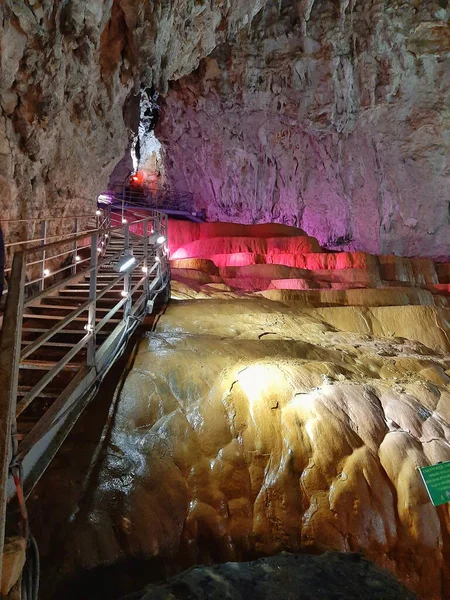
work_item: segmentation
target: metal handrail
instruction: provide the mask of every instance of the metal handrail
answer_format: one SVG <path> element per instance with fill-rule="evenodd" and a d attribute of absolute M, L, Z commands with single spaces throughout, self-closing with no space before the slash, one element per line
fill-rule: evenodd
<path fill-rule="evenodd" d="M 22 464 L 26 493 L 30 492 L 60 446 L 107 371 L 142 318 L 152 309 L 154 298 L 170 281 L 170 270 L 167 255 L 167 215 L 154 211 L 150 216 L 116 227 L 97 228 L 88 235 L 90 252 L 88 267 L 79 269 L 77 264 L 66 265 L 54 272 L 61 274 L 71 269 L 62 279 L 35 291 L 28 289 L 31 283 L 26 281 L 27 259 L 37 253 L 42 253 L 44 261 L 58 260 L 60 264 L 65 255 L 72 256 L 74 248 L 65 250 L 64 246 L 76 244 L 87 237 L 85 232 L 39 246 L 17 251 L 14 256 L 0 345 L 0 379 L 3 393 L 0 397 L 0 416 L 8 414 L 0 425 L 0 575 L 5 522 L 5 500 L 14 494 L 7 468 L 8 464 Z M 22 349 L 22 335 L 24 319 L 39 319 L 39 314 L 27 314 L 26 307 L 44 306 L 41 301 L 71 283 L 87 278 L 89 285 L 88 299 L 50 327 Z M 65 331 L 75 320 L 79 321 L 84 313 L 86 317 L 85 329 L 76 329 L 82 337 L 59 357 L 56 363 L 45 363 L 48 370 L 34 382 L 19 402 L 17 396 L 20 367 L 30 365 L 30 357 L 58 334 Z M 70 363 L 77 355 L 77 372 L 17 447 L 13 433 L 17 430 L 15 419 L 24 412 Z M 116 286 L 123 282 L 123 290 L 118 299 L 105 315 L 97 313 L 97 302 Z M 126 272 L 116 272 L 118 259 L 138 249 L 142 254 Z M 99 271 L 108 267 L 115 268 L 116 277 L 100 288 Z M 111 238 L 119 246 L 118 251 L 104 255 Z M 100 340 L 97 336 L 109 322 L 112 326 Z M 165 237 L 164 242 L 154 242 L 161 236 Z M 138 224 L 138 233 L 130 232 Z M 139 277 L 133 280 L 133 273 L 139 273 Z M 50 254 L 55 248 L 57 253 L 54 257 Z M 120 319 L 114 318 L 120 310 Z M 100 239 L 106 243 L 99 247 Z"/>
<path fill-rule="evenodd" d="M 204 211 L 195 211 L 193 207 L 194 201 L 193 192 L 176 190 L 166 185 L 144 183 L 139 188 L 135 188 L 131 185 L 125 184 L 116 184 L 104 195 L 110 198 L 108 200 L 115 208 L 121 207 L 122 217 L 127 209 L 131 206 L 138 208 L 153 208 L 160 211 L 197 217 L 201 220 L 205 217 L 201 216 Z"/>
<path fill-rule="evenodd" d="M 88 215 L 87 218 L 91 219 L 95 219 L 95 224 L 88 229 L 79 231 L 79 217 L 57 217 L 50 219 L 21 220 L 17 221 L 12 220 L 9 222 L 28 222 L 32 221 L 41 222 L 41 235 L 38 237 L 11 242 L 5 244 L 5 253 L 7 257 L 17 249 L 25 249 L 27 252 L 33 250 L 40 253 L 40 259 L 27 264 L 28 270 L 35 265 L 40 265 L 40 272 L 39 277 L 29 276 L 27 286 L 39 283 L 41 290 L 45 289 L 46 268 L 46 264 L 50 260 L 54 261 L 65 254 L 72 255 L 72 263 L 76 262 L 79 246 L 79 242 L 88 238 L 90 234 L 101 229 L 107 229 L 111 224 L 111 210 L 109 206 L 102 209 L 97 209 L 96 215 Z M 69 233 L 62 233 L 57 235 L 49 236 L 47 234 L 50 223 L 64 221 L 62 220 L 74 219 L 74 231 Z M 72 243 L 73 247 L 71 251 L 67 253 L 67 251 L 58 255 L 49 256 L 48 251 L 53 247 L 52 243 L 58 246 L 60 242 Z M 4 270 L 4 276 L 7 277 L 11 272 L 11 267 L 6 266 Z M 6 280 L 2 295 L 6 295 L 8 291 L 8 283 Z M 63 271 L 60 268 L 58 272 Z M 75 270 L 73 266 L 71 268 Z"/>
<path fill-rule="evenodd" d="M 31 306 L 75 279 L 80 279 L 89 274 L 90 283 L 95 282 L 93 297 L 81 306 L 71 312 L 62 320 L 42 335 L 29 346 L 20 351 L 20 361 L 24 360 L 72 322 L 76 318 L 85 311 L 89 311 L 106 292 L 122 280 L 124 281 L 124 292 L 129 296 L 133 295 L 140 285 L 130 288 L 130 273 L 120 273 L 106 289 L 97 292 L 98 269 L 105 265 L 114 263 L 121 255 L 121 251 L 109 257 L 104 257 L 99 261 L 97 250 L 97 245 L 100 235 L 105 232 L 113 233 L 119 231 L 124 232 L 124 251 L 135 249 L 139 247 L 146 247 L 147 253 L 141 260 L 136 262 L 131 271 L 134 272 L 144 261 L 147 278 L 157 269 L 168 268 L 167 261 L 155 261 L 149 270 L 148 265 L 148 260 L 160 248 L 165 246 L 165 242 L 158 244 L 149 244 L 147 237 L 134 244 L 129 244 L 129 223 L 121 227 L 98 230 L 91 237 L 91 266 L 77 273 L 72 274 L 61 282 L 57 282 L 49 288 L 31 296 L 22 302 L 22 318 L 23 318 L 25 306 Z M 42 386 L 37 384 L 19 404 L 25 408 L 42 390 Z M 87 319 L 87 330 L 96 333 L 101 329 L 100 324 L 95 325 L 95 312 Z M 56 365 L 46 376 L 46 386 L 61 369 Z M 112 315 L 125 303 L 122 298 L 116 305 L 116 311 L 108 313 L 108 319 L 101 319 L 102 326 L 108 322 Z M 148 231 L 148 223 L 150 222 L 154 225 L 155 217 L 150 217 L 134 222 L 144 224 L 144 229 Z M 21 253 L 23 269 L 26 265 L 25 255 L 34 253 L 35 248 L 31 248 Z M 162 219 L 159 229 L 162 233 L 167 227 L 167 219 Z M 48 243 L 47 248 L 54 247 L 67 243 L 64 241 Z M 144 283 L 145 277 L 141 277 L 139 284 Z M 28 284 L 24 283 L 25 289 Z M 165 255 L 165 251 L 161 254 Z"/>

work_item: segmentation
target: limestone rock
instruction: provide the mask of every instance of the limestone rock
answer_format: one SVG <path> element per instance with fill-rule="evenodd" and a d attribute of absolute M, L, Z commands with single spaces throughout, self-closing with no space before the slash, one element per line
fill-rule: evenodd
<path fill-rule="evenodd" d="M 26 551 L 26 543 L 24 538 L 18 537 L 6 538 L 3 554 L 1 586 L 0 591 L 3 596 L 7 596 L 18 581 L 21 575 L 25 563 Z"/>
<path fill-rule="evenodd" d="M 261 298 L 173 301 L 153 333 L 142 341 L 114 408 L 101 459 L 97 462 L 95 480 L 67 531 L 67 544 L 64 554 L 65 575 L 132 557 L 158 558 L 169 570 L 204 563 L 246 560 L 255 555 L 272 555 L 282 551 L 357 551 L 395 574 L 424 600 L 444 598 L 449 588 L 447 553 L 448 506 L 437 511 L 430 503 L 415 467 L 450 459 L 450 398 L 448 376 L 450 357 L 443 335 L 435 323 L 436 314 L 409 314 L 408 309 L 436 310 L 427 306 L 372 308 L 373 321 L 401 328 L 392 332 L 397 338 L 378 337 L 381 332 L 362 328 L 351 334 L 345 317 L 332 319 L 325 312 L 347 309 L 306 309 Z M 386 318 L 376 311 L 388 310 Z M 415 341 L 420 336 L 427 346 Z"/>
<path fill-rule="evenodd" d="M 98 193 L 107 189 L 109 177 L 130 147 L 138 126 L 140 89 L 154 87 L 164 93 L 169 79 L 176 79 L 194 70 L 202 58 L 210 53 L 217 44 L 236 34 L 265 4 L 266 0 L 249 3 L 235 0 L 230 4 L 187 2 L 182 0 L 158 1 L 144 4 L 138 0 L 103 0 L 59 2 L 47 0 L 32 2 L 5 0 L 0 7 L 0 104 L 2 108 L 0 119 L 0 212 L 5 219 L 92 214 Z M 8 240 L 16 234 L 4 223 Z"/>
<path fill-rule="evenodd" d="M 217 46 L 192 74 L 171 83 L 163 102 L 163 117 L 158 126 L 158 135 L 167 147 L 165 171 L 170 181 L 180 188 L 193 191 L 197 209 L 206 209 L 210 219 L 253 223 L 273 221 L 302 227 L 308 234 L 317 238 L 322 246 L 337 250 L 362 250 L 376 254 L 392 253 L 405 256 L 449 256 L 448 183 L 450 174 L 448 162 L 441 157 L 449 154 L 447 103 L 450 81 L 448 6 L 440 1 L 387 4 L 381 0 L 367 2 L 289 1 L 268 3 L 240 34 L 236 42 L 229 40 Z"/>
<path fill-rule="evenodd" d="M 448 505 L 437 510 L 430 504 L 416 467 L 450 459 L 450 354 L 448 305 L 432 261 L 346 252 L 326 253 L 303 232 L 293 228 L 243 226 L 223 223 L 201 225 L 178 222 L 170 234 L 172 253 L 172 301 L 153 332 L 141 341 L 129 372 L 120 387 L 86 496 L 68 527 L 67 548 L 48 562 L 64 566 L 63 576 L 75 576 L 85 569 L 117 564 L 116 573 L 135 560 L 157 560 L 165 574 L 200 563 L 239 561 L 283 551 L 357 551 L 393 573 L 425 600 L 437 600 L 450 594 L 450 574 L 447 560 L 449 524 Z M 152 587 L 150 594 L 167 593 Z"/>
<path fill-rule="evenodd" d="M 347 600 L 360 600 L 364 597 L 368 600 L 413 600 L 414 595 L 400 585 L 390 576 L 356 555 L 328 554 L 318 557 L 299 555 L 290 555 L 286 553 L 279 556 L 256 561 L 252 563 L 229 563 L 212 567 L 197 567 L 175 577 L 162 586 L 150 586 L 140 595 L 136 593 L 135 600 L 174 600 L 188 597 L 192 600 L 202 600 L 206 597 L 211 600 L 240 600 L 244 598 L 255 600 L 303 600 L 307 599 L 322 600 L 343 597 Z"/>

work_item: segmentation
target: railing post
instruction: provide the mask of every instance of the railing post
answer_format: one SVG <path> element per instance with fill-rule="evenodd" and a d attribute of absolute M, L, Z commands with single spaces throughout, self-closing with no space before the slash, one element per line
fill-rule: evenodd
<path fill-rule="evenodd" d="M 124 213 L 125 197 L 126 189 L 125 185 L 123 185 L 122 192 L 122 203 L 121 218 L 122 224 L 124 220 Z"/>
<path fill-rule="evenodd" d="M 148 233 L 149 235 L 148 227 L 149 219 L 145 219 L 143 226 L 143 238 L 144 236 L 143 245 L 144 260 L 143 263 L 143 271 L 145 276 L 144 285 L 144 291 L 146 295 L 146 301 L 148 298 L 149 283 L 148 272 Z"/>
<path fill-rule="evenodd" d="M 72 273 L 75 274 L 76 272 L 76 258 L 78 254 L 78 242 L 76 239 L 73 244 L 74 262 L 72 270 Z M 79 218 L 75 217 L 74 226 L 74 233 L 75 237 L 77 236 L 78 232 L 78 219 Z"/>
<path fill-rule="evenodd" d="M 129 224 L 127 223 L 124 228 L 124 249 L 125 251 L 129 250 Z"/>
<path fill-rule="evenodd" d="M 40 291 L 43 291 L 45 286 L 45 262 L 46 254 L 45 250 L 42 250 L 41 268 Z M 47 230 L 47 220 L 43 218 L 41 228 L 41 239 L 42 237 L 41 246 L 45 247 L 46 242 Z"/>
<path fill-rule="evenodd" d="M 1 580 L 6 518 L 7 490 L 10 463 L 12 458 L 11 431 L 12 420 L 15 416 L 19 371 L 21 343 L 25 277 L 25 256 L 23 252 L 16 252 L 13 261 L 4 317 L 0 340 L 0 386 L 2 391 L 0 395 L 0 495 L 0 582 Z"/>
<path fill-rule="evenodd" d="M 87 352 L 87 363 L 88 367 L 94 366 L 95 362 L 96 342 L 95 329 L 96 307 L 97 284 L 98 262 L 98 234 L 94 233 L 91 237 L 91 250 L 90 267 L 89 290 L 89 305 L 87 331 L 93 334 L 88 343 Z"/>
<path fill-rule="evenodd" d="M 127 300 L 124 309 L 124 318 L 127 318 L 131 310 L 132 302 L 131 293 L 132 281 L 131 274 L 133 270 L 132 268 L 131 271 L 127 271 L 124 276 L 124 292 L 127 296 Z M 130 249 L 130 226 L 127 222 L 124 227 L 124 255 L 131 254 Z"/>

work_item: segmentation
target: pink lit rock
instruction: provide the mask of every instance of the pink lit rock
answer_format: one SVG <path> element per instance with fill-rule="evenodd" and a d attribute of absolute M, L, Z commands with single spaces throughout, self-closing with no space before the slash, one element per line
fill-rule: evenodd
<path fill-rule="evenodd" d="M 165 168 L 169 181 L 177 187 L 194 192 L 196 207 L 206 209 L 209 219 L 247 223 L 276 222 L 298 225 L 327 248 L 409 256 L 449 256 L 450 225 L 448 218 L 449 165 L 445 157 L 450 154 L 446 109 L 450 88 L 447 12 L 437 2 L 399 3 L 388 8 L 378 0 L 368 6 L 355 2 L 330 3 L 307 1 L 284 3 L 281 11 L 277 2 L 267 6 L 257 21 L 240 33 L 238 44 L 220 44 L 210 56 L 201 61 L 197 72 L 172 83 L 164 101 L 158 135 L 167 148 Z"/>
<path fill-rule="evenodd" d="M 307 236 L 276 238 L 236 237 L 222 237 L 206 238 L 194 241 L 184 245 L 171 254 L 172 258 L 209 258 L 214 255 L 221 254 L 247 253 L 273 255 L 287 251 L 291 253 L 296 252 L 302 253 L 311 252 L 319 248 L 317 241 Z"/>

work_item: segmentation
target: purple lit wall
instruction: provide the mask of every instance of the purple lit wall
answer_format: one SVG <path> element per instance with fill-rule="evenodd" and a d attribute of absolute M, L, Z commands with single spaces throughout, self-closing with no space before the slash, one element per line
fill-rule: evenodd
<path fill-rule="evenodd" d="M 239 40 L 239 45 L 223 45 L 201 62 L 199 70 L 173 84 L 164 100 L 157 135 L 165 146 L 165 170 L 172 185 L 194 192 L 197 209 L 206 208 L 209 219 L 250 223 L 275 221 L 301 227 L 327 248 L 428 256 L 449 255 L 450 230 L 448 212 L 450 181 L 450 134 L 445 118 L 446 99 L 450 92 L 450 61 L 440 60 L 439 51 L 445 51 L 445 33 L 440 13 L 421 6 L 418 16 L 411 12 L 382 14 L 362 11 L 356 3 L 353 14 L 340 15 L 331 11 L 320 13 L 316 2 L 305 31 L 293 8 L 278 17 L 266 13 L 265 37 L 250 28 Z M 414 24 L 416 19 L 423 20 L 419 31 Z M 402 36 L 397 32 L 401 18 Z"/>

